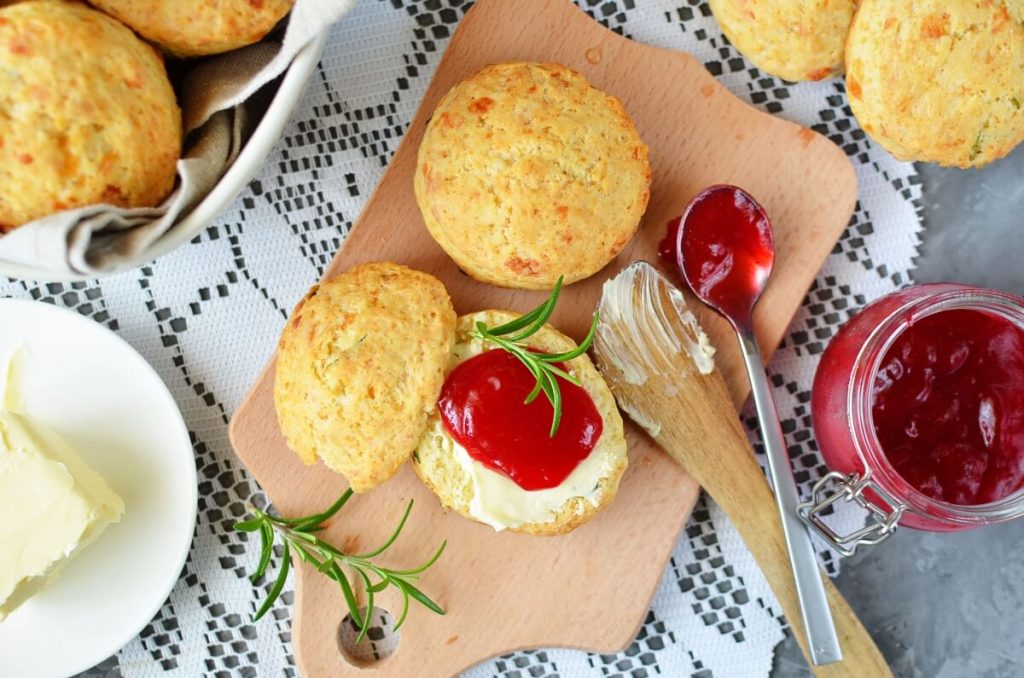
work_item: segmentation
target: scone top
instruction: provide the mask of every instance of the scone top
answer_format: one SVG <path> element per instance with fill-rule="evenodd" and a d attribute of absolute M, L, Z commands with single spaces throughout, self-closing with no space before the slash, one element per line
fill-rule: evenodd
<path fill-rule="evenodd" d="M 648 202 L 651 176 L 647 148 L 619 100 L 590 85 L 580 73 L 559 64 L 501 63 L 484 68 L 450 90 L 437 105 L 420 146 L 414 180 L 416 198 L 425 223 L 432 236 L 461 269 L 482 282 L 513 288 L 552 289 L 561 275 L 568 284 L 594 274 L 618 254 L 635 233 Z"/>
<path fill-rule="evenodd" d="M 397 264 L 384 262 L 361 265 L 314 287 L 297 306 L 287 324 L 279 344 L 274 391 L 278 420 L 288 444 L 308 465 L 321 458 L 327 466 L 344 475 L 356 492 L 366 491 L 390 478 L 411 455 L 424 431 L 445 377 L 445 370 L 455 339 L 456 315 L 445 286 L 432 276 Z"/>

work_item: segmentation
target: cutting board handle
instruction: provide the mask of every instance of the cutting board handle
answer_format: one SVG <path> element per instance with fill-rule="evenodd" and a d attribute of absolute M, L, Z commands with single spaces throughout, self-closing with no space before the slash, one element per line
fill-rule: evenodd
<path fill-rule="evenodd" d="M 807 641 L 793 574 L 775 501 L 764 474 L 756 461 L 747 435 L 738 417 L 718 417 L 714 419 L 715 431 L 708 435 L 708 453 L 700 455 L 700 465 L 694 462 L 695 452 L 686 448 L 694 439 L 692 431 L 682 426 L 664 425 L 655 439 L 662 448 L 693 475 L 731 520 L 754 557 L 780 603 L 797 641 L 808 661 Z M 825 575 L 824 585 L 844 657 L 842 662 L 811 668 L 818 677 L 843 676 L 855 678 L 892 676 L 887 663 L 868 633 L 831 580 Z M 730 396 L 718 371 L 704 377 L 693 375 L 687 378 L 701 378 L 709 392 L 708 402 L 726 404 Z M 688 405 L 687 400 L 677 395 L 676 407 L 662 406 L 682 417 Z"/>

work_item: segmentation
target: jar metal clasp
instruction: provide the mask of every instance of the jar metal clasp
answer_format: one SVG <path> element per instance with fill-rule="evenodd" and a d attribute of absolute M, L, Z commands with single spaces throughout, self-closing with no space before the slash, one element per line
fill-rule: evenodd
<path fill-rule="evenodd" d="M 829 472 L 813 486 L 811 499 L 798 505 L 797 510 L 799 517 L 833 548 L 844 556 L 852 556 L 860 546 L 871 546 L 882 542 L 892 535 L 906 506 L 898 501 L 871 479 L 871 470 L 866 470 L 863 475 Z M 823 521 L 821 513 L 840 500 L 857 504 L 868 513 L 865 526 L 848 534 L 840 535 Z M 865 490 L 870 490 L 881 500 L 882 506 L 871 497 L 864 494 Z"/>

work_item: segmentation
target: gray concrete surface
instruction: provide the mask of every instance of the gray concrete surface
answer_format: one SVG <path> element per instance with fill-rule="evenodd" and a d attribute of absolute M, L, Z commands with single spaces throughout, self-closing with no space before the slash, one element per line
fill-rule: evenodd
<path fill-rule="evenodd" d="M 940 535 L 904 530 L 882 545 L 865 551 L 844 562 L 837 584 L 879 645 L 897 676 L 904 678 L 1013 678 L 1024 676 L 1024 520 L 963 533 Z M 981 170 L 962 171 L 922 165 L 925 232 L 914 282 L 957 281 L 1024 295 L 1024 145 L 1008 157 Z M 810 675 L 791 637 L 777 652 L 773 678 L 801 678 Z"/>

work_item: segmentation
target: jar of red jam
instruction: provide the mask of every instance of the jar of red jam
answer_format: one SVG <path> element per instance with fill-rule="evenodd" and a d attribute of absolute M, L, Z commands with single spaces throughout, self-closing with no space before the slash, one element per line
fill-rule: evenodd
<path fill-rule="evenodd" d="M 821 359 L 812 391 L 812 418 L 819 447 L 831 472 L 814 487 L 814 497 L 800 508 L 801 516 L 845 555 L 860 545 L 876 543 L 889 536 L 898 525 L 933 531 L 963 530 L 1024 516 L 1024 299 L 1009 294 L 945 282 L 911 287 L 877 300 L 851 319 L 833 339 Z M 854 501 L 869 511 L 872 518 L 863 529 L 847 535 L 836 535 L 821 518 L 822 509 L 838 501 Z"/>

